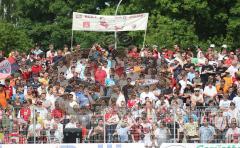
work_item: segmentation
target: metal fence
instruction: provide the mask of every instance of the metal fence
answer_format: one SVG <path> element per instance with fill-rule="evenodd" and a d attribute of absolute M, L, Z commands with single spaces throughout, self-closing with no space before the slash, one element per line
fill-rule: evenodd
<path fill-rule="evenodd" d="M 62 119 L 52 117 L 51 113 L 40 112 L 33 107 L 30 114 L 26 109 L 24 113 L 20 108 L 13 108 L 1 111 L 0 118 L 1 116 L 0 138 L 0 142 L 4 144 L 15 143 L 21 144 L 28 143 L 63 143 L 64 134 L 63 132 L 65 128 L 82 128 L 82 137 L 81 141 L 84 143 L 123 143 L 142 142 L 148 146 L 159 145 L 162 143 L 195 143 L 193 142 L 213 143 L 238 142 L 240 135 L 239 130 L 235 132 L 235 127 L 239 127 L 238 116 L 238 112 L 234 117 L 228 112 L 223 111 L 214 107 L 198 107 L 195 109 L 190 111 L 186 114 L 181 114 L 181 112 L 177 110 L 164 114 L 157 115 L 157 120 L 154 122 L 150 122 L 143 116 L 136 121 L 136 118 L 129 116 L 121 117 L 115 121 L 110 122 L 108 115 L 98 114 L 89 114 L 67 115 L 61 118 Z"/>

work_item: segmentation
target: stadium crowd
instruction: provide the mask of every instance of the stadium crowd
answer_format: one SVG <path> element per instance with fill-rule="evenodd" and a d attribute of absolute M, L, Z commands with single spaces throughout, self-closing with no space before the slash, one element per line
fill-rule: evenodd
<path fill-rule="evenodd" d="M 209 48 L 204 50 L 200 48 L 194 49 L 181 49 L 179 45 L 174 45 L 173 49 L 159 48 L 155 45 L 151 47 L 147 46 L 140 50 L 135 45 L 125 49 L 123 57 L 112 45 L 105 49 L 98 44 L 94 44 L 89 53 L 81 49 L 80 45 L 76 45 L 72 51 L 66 46 L 62 49 L 55 50 L 51 43 L 47 52 L 37 45 L 28 53 L 23 53 L 13 49 L 8 56 L 4 51 L 0 51 L 0 61 L 8 60 L 15 64 L 15 71 L 8 77 L 1 80 L 0 91 L 0 139 L 2 143 L 54 143 L 63 143 L 63 128 L 82 128 L 82 142 L 94 143 L 109 142 L 143 142 L 147 147 L 158 146 L 162 143 L 169 142 L 236 143 L 240 142 L 240 82 L 239 61 L 240 49 L 232 50 L 227 49 L 227 45 L 222 45 L 221 50 L 217 51 L 215 45 L 211 44 Z"/>

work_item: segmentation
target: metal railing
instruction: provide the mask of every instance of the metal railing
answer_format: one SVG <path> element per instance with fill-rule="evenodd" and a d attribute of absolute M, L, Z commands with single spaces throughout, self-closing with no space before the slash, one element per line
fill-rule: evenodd
<path fill-rule="evenodd" d="M 33 107 L 29 117 L 19 115 L 22 109 L 14 108 L 6 110 L 1 110 L 0 123 L 1 121 L 0 132 L 0 142 L 4 144 L 9 144 L 17 143 L 21 144 L 30 143 L 63 143 L 64 134 L 63 132 L 65 128 L 82 128 L 82 137 L 81 141 L 84 143 L 123 143 L 142 142 L 149 146 L 152 145 L 159 145 L 162 143 L 182 143 L 186 142 L 190 143 L 194 142 L 213 143 L 223 143 L 227 142 L 230 143 L 240 141 L 240 135 L 239 130 L 234 131 L 234 126 L 239 127 L 238 115 L 240 114 L 236 113 L 237 117 L 233 117 L 228 113 L 214 107 L 198 107 L 191 110 L 187 113 L 182 114 L 177 110 L 168 110 L 164 113 L 160 114 L 156 113 L 156 121 L 150 121 L 148 117 L 146 117 L 144 113 L 138 121 L 128 113 L 121 117 L 116 114 L 117 119 L 114 121 L 110 121 L 108 114 L 90 114 L 68 115 L 61 118 L 54 118 L 50 116 L 50 113 L 46 115 L 45 119 L 38 114 Z M 22 114 L 27 114 L 27 112 Z"/>

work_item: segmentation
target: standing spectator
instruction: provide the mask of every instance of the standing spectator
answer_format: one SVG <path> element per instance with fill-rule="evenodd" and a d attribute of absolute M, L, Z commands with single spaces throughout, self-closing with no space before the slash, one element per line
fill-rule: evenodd
<path fill-rule="evenodd" d="M 232 122 L 229 129 L 227 130 L 226 137 L 226 143 L 239 143 L 239 140 L 240 130 L 237 126 L 237 123 L 236 122 Z"/>
<path fill-rule="evenodd" d="M 199 132 L 200 138 L 200 142 L 203 143 L 210 143 L 214 142 L 215 131 L 214 126 L 213 128 L 210 124 L 209 126 L 208 120 L 205 120 L 204 123 L 204 125 L 200 127 Z"/>
<path fill-rule="evenodd" d="M 133 143 L 141 143 L 142 140 L 144 135 L 143 136 L 144 131 L 143 130 L 143 126 L 138 122 L 140 122 L 140 118 L 139 117 L 135 119 L 135 123 L 132 125 L 130 131 L 131 129 L 131 135 Z"/>
<path fill-rule="evenodd" d="M 240 110 L 240 89 L 238 89 L 237 92 L 237 96 L 234 97 L 232 101 L 234 103 L 235 103 L 237 109 Z"/>
<path fill-rule="evenodd" d="M 224 141 L 223 140 L 225 139 L 225 136 L 228 122 L 227 124 L 227 119 L 224 115 L 223 117 L 223 112 L 224 111 L 220 110 L 217 115 L 218 116 L 215 116 L 214 124 L 216 129 L 216 140 L 218 141 L 215 141 L 220 143 Z"/>
<path fill-rule="evenodd" d="M 195 141 L 192 139 L 197 138 L 198 138 L 198 133 L 197 129 L 198 131 L 198 126 L 197 122 L 194 122 L 194 120 L 191 116 L 190 118 L 190 122 L 189 123 L 185 123 L 184 127 L 187 140 L 188 143 L 192 143 Z"/>

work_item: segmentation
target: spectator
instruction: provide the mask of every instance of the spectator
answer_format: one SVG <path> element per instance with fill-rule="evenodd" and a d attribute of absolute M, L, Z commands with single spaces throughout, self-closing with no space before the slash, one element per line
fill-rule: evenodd
<path fill-rule="evenodd" d="M 212 143 L 214 139 L 215 134 L 215 130 L 213 126 L 212 128 L 211 124 L 210 126 L 207 120 L 205 120 L 204 123 L 204 125 L 200 127 L 199 132 L 200 138 L 200 142 L 203 143 Z"/>

